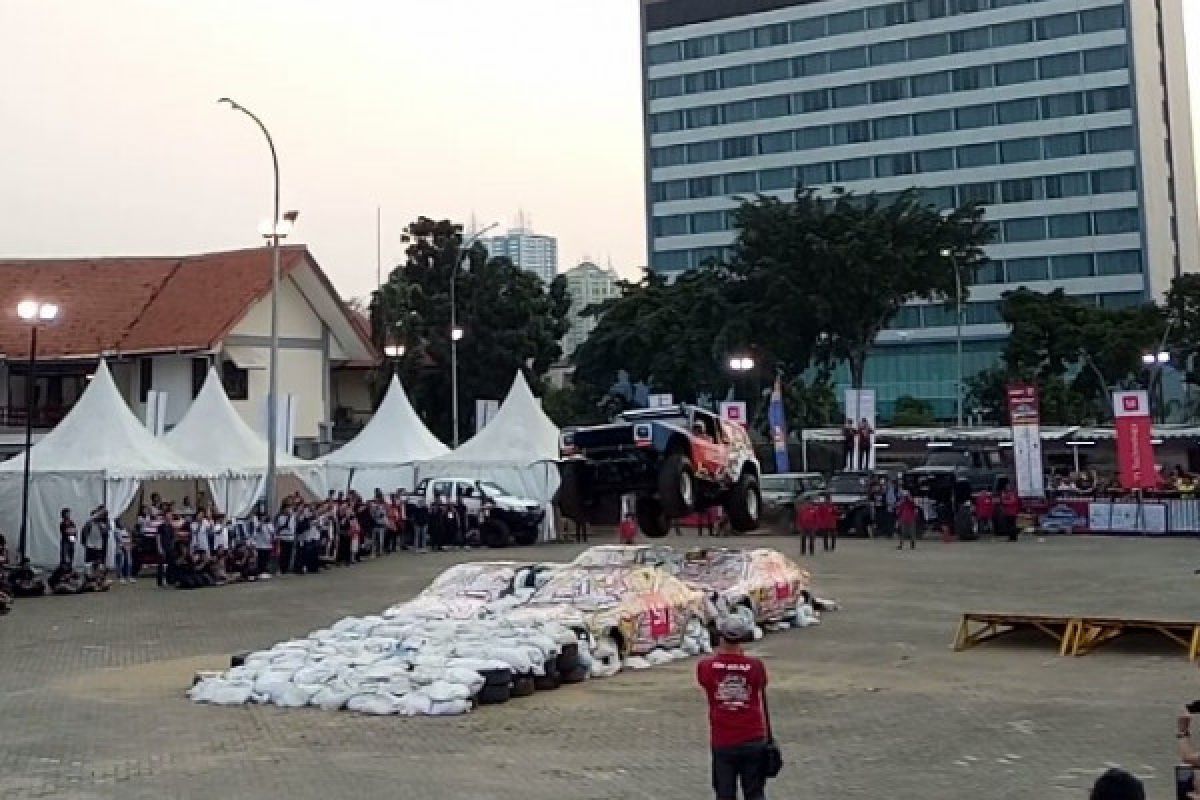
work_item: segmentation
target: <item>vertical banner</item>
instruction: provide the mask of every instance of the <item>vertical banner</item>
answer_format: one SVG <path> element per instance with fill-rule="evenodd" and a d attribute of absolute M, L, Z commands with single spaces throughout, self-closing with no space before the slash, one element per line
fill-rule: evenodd
<path fill-rule="evenodd" d="M 148 391 L 144 410 L 146 427 L 153 435 L 160 436 L 165 433 L 168 395 L 165 391 L 153 390 Z"/>
<path fill-rule="evenodd" d="M 740 401 L 722 401 L 720 404 L 720 414 L 721 418 L 733 423 L 736 423 L 744 428 L 748 426 L 747 415 L 747 403 Z"/>
<path fill-rule="evenodd" d="M 475 422 L 476 434 L 483 430 L 495 417 L 499 409 L 499 401 L 495 400 L 488 400 L 476 399 L 475 404 Z"/>
<path fill-rule="evenodd" d="M 846 389 L 845 394 L 845 418 L 851 422 L 855 428 L 855 436 L 850 460 L 846 468 L 851 471 L 866 471 L 875 468 L 876 392 L 872 389 Z"/>
<path fill-rule="evenodd" d="M 1152 439 L 1152 423 L 1147 391 L 1119 391 L 1113 393 L 1113 404 L 1116 427 L 1117 459 L 1120 483 L 1123 489 L 1151 489 L 1157 487 L 1158 479 L 1155 467 Z"/>
<path fill-rule="evenodd" d="M 1045 494 L 1043 461 L 1040 437 L 1040 409 L 1036 386 L 1024 384 L 1012 384 L 1007 387 L 1007 397 L 1013 444 L 1013 453 L 1018 497 L 1023 498 L 1044 498 Z"/>
<path fill-rule="evenodd" d="M 768 412 L 771 437 L 775 455 L 776 473 L 790 473 L 790 462 L 787 445 L 787 433 L 786 420 L 781 380 L 777 374 L 771 395 Z"/>

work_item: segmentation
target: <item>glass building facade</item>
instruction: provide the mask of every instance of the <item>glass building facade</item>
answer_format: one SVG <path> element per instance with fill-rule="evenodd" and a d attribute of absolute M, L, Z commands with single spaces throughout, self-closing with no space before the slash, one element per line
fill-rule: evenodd
<path fill-rule="evenodd" d="M 1175 274 L 1196 269 L 1197 235 L 1190 121 L 1182 69 L 1182 26 L 1171 30 L 1171 14 L 1181 13 L 1180 0 L 903 0 L 643 0 L 648 245 L 652 268 L 670 275 L 724 257 L 734 238 L 731 213 L 740 198 L 759 193 L 789 199 L 798 185 L 826 192 L 835 186 L 892 197 L 915 186 L 925 201 L 943 210 L 974 200 L 984 204 L 997 236 L 964 310 L 964 371 L 968 376 L 997 362 L 1007 333 L 998 313 L 1001 294 L 1020 285 L 1044 291 L 1059 287 L 1087 302 L 1118 309 L 1159 297 Z M 866 373 L 886 415 L 896 398 L 907 394 L 931 401 L 942 419 L 954 417 L 957 381 L 955 310 L 938 303 L 906 307 L 881 337 Z"/>

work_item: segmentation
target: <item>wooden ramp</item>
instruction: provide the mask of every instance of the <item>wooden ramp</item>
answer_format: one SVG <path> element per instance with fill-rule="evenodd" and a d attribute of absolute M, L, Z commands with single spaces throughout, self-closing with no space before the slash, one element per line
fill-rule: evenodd
<path fill-rule="evenodd" d="M 1059 653 L 1066 656 L 1074 639 L 1077 622 L 1076 618 L 1053 615 L 986 613 L 967 612 L 963 614 L 954 645 L 955 651 L 961 651 L 994 639 L 1020 631 L 1037 631 L 1059 643 Z"/>
<path fill-rule="evenodd" d="M 1149 633 L 1158 635 L 1184 648 L 1193 662 L 1200 656 L 1200 621 L 1133 618 L 967 612 L 963 614 L 954 643 L 954 650 L 961 651 L 994 639 L 1020 631 L 1037 631 L 1058 643 L 1060 655 L 1082 656 L 1109 642 L 1129 633 Z"/>

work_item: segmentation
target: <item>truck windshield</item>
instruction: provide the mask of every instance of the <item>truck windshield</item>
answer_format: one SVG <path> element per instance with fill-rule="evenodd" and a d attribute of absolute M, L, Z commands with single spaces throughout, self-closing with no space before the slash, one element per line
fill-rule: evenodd
<path fill-rule="evenodd" d="M 971 461 L 969 452 L 963 451 L 950 451 L 943 451 L 933 452 L 928 455 L 926 461 L 926 466 L 939 467 L 970 467 Z"/>

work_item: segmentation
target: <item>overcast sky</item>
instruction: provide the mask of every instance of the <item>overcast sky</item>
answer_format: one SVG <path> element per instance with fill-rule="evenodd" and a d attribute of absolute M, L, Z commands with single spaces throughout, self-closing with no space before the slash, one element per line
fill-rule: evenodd
<path fill-rule="evenodd" d="M 257 225 L 270 212 L 270 163 L 264 140 L 249 120 L 214 102 L 227 94 L 257 112 L 271 130 L 280 153 L 284 207 L 300 209 L 299 234 L 345 296 L 363 295 L 375 287 L 376 206 L 382 207 L 384 268 L 401 258 L 400 229 L 417 214 L 510 226 L 523 209 L 536 230 L 558 236 L 562 269 L 588 257 L 632 275 L 645 263 L 637 0 L 176 0 L 0 0 L 0 256 L 179 254 L 258 245 Z M 1189 39 L 1200 42 L 1200 3 L 1190 2 Z M 1200 59 L 1191 58 L 1192 86 L 1200 88 Z"/>

